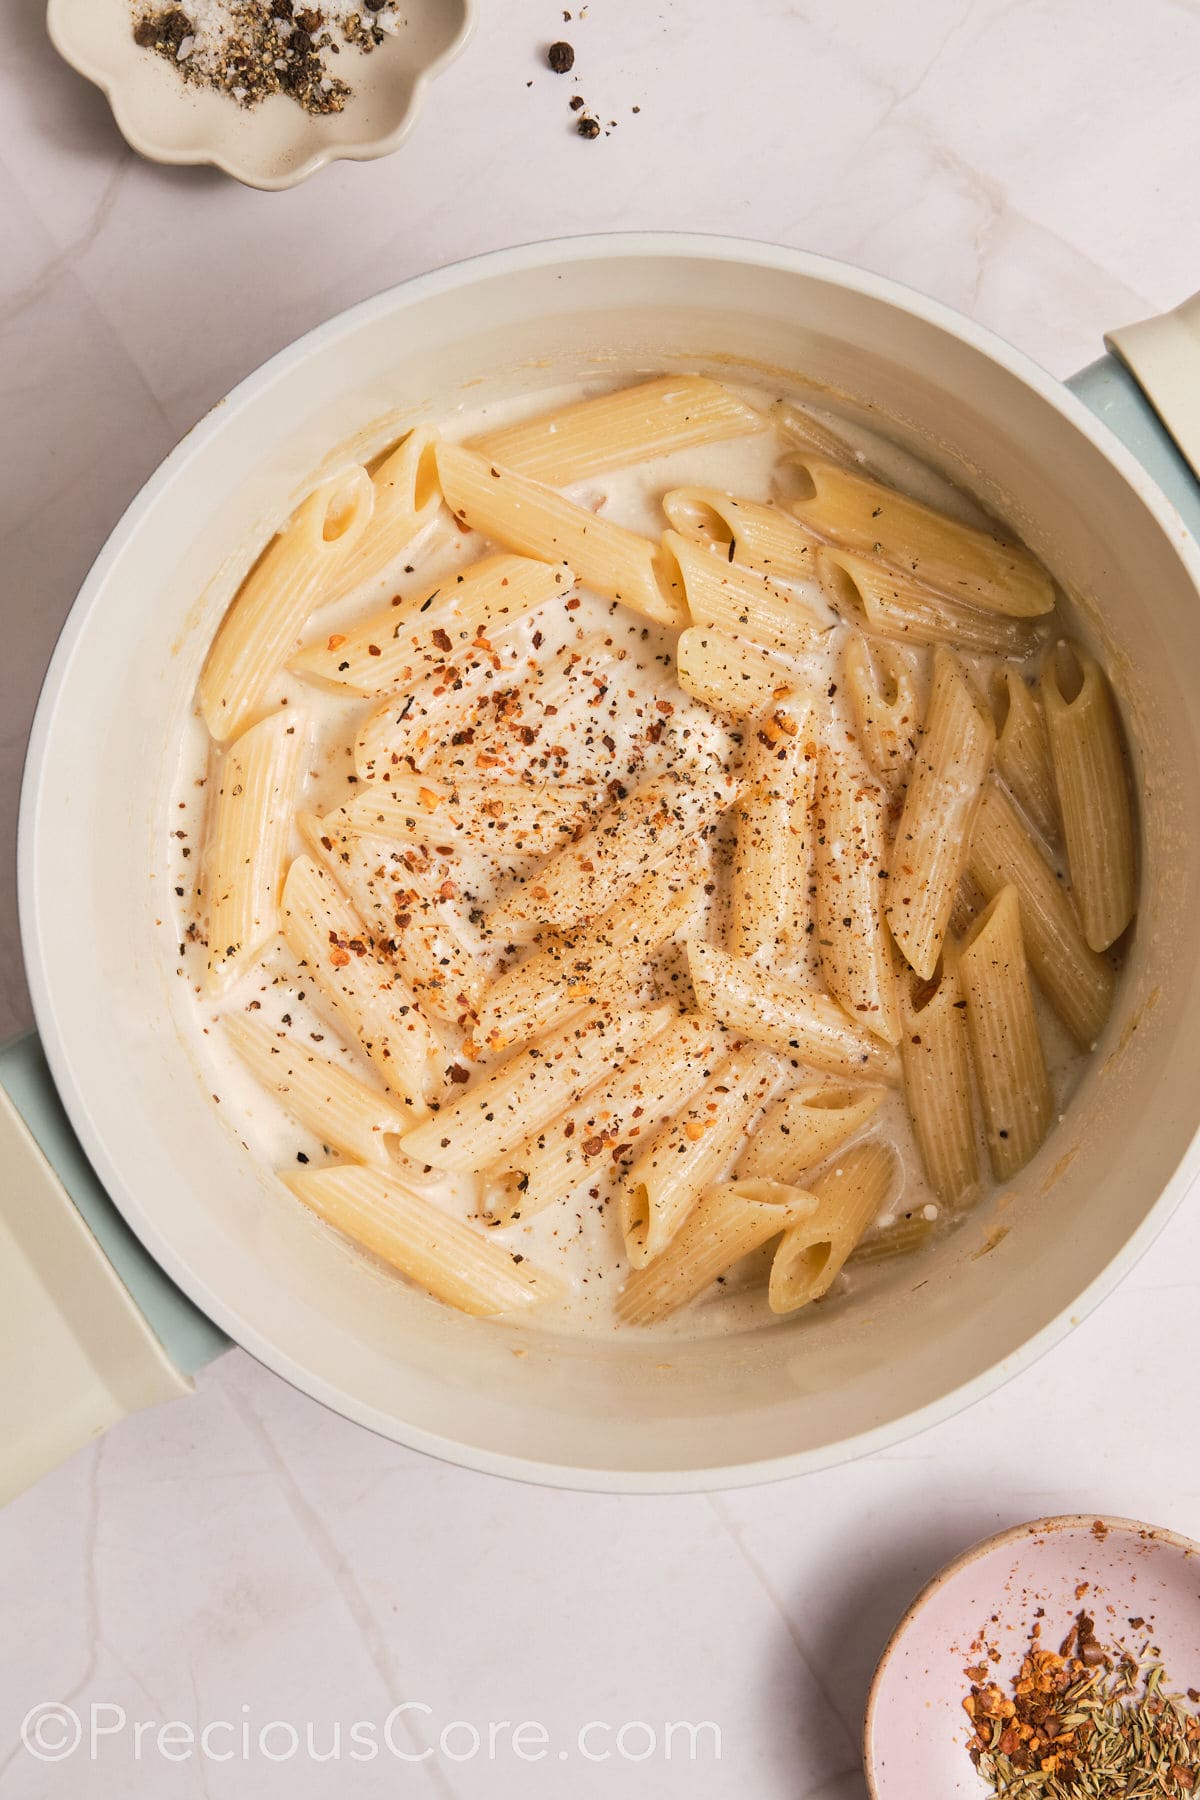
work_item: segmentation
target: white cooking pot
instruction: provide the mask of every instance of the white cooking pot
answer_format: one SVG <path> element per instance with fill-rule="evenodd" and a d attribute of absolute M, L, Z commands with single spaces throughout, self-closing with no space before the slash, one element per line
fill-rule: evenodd
<path fill-rule="evenodd" d="M 577 240 L 493 255 L 412 281 L 322 326 L 245 382 L 179 445 L 128 511 L 89 576 L 57 649 L 33 731 L 22 813 L 21 907 L 28 972 L 44 1048 L 73 1125 L 105 1187 L 154 1257 L 203 1310 L 270 1367 L 348 1416 L 406 1443 L 475 1467 L 553 1483 L 632 1491 L 701 1488 L 800 1473 L 890 1442 L 981 1396 L 1052 1343 L 1128 1269 L 1183 1193 L 1196 1167 L 1200 1093 L 1200 844 L 1195 828 L 1200 775 L 1200 562 L 1179 520 L 1128 452 L 1056 381 L 977 326 L 880 278 L 790 251 L 722 239 L 643 236 Z M 878 1267 L 867 1293 L 731 1339 L 673 1342 L 571 1340 L 458 1317 L 345 1252 L 238 1146 L 181 1036 L 168 889 L 168 804 L 175 754 L 205 649 L 247 556 L 340 445 L 377 442 L 380 416 L 439 419 L 458 405 L 599 371 L 612 376 L 677 367 L 779 382 L 792 370 L 880 411 L 932 462 L 963 471 L 986 504 L 1011 520 L 1078 601 L 1079 628 L 1099 644 L 1122 696 L 1142 808 L 1143 907 L 1112 1022 L 1062 1123 L 1011 1191 L 920 1262 Z"/>

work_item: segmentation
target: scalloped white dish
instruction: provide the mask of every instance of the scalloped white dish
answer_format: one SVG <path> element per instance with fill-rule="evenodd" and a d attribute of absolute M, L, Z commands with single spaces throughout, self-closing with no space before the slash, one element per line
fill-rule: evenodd
<path fill-rule="evenodd" d="M 314 116 L 281 94 L 248 109 L 238 106 L 229 96 L 186 84 L 165 58 L 135 44 L 130 0 L 49 0 L 47 20 L 50 37 L 62 57 L 107 94 L 117 125 L 132 148 L 149 159 L 170 164 L 211 164 L 249 186 L 272 191 L 293 187 L 332 161 L 374 159 L 397 149 L 415 125 L 429 83 L 461 52 L 473 32 L 477 0 L 410 0 L 405 23 L 392 39 L 368 55 L 354 55 L 349 76 L 354 91 L 342 113 Z"/>

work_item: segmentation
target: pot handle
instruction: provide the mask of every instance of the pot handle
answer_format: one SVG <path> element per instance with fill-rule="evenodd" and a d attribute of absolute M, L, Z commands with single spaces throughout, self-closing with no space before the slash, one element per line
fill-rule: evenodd
<path fill-rule="evenodd" d="M 0 1506 L 129 1413 L 192 1392 L 191 1374 L 226 1346 L 224 1336 L 175 1289 L 119 1217 L 82 1153 L 58 1100 L 36 1038 L 29 1035 L 0 1048 L 0 1344 Z"/>
<path fill-rule="evenodd" d="M 1174 309 L 1106 334 L 1105 345 L 1124 363 L 1156 411 L 1196 478 L 1200 481 L 1200 294 L 1196 294 Z"/>

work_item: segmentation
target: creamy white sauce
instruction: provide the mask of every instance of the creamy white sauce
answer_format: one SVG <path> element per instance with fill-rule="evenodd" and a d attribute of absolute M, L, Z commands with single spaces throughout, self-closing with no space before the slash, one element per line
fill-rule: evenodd
<path fill-rule="evenodd" d="M 547 781 L 602 784 L 626 772 L 635 735 L 640 746 L 634 781 L 673 766 L 698 771 L 737 756 L 740 739 L 676 685 L 669 661 L 674 634 L 582 589 L 570 611 L 560 596 L 495 639 L 504 666 L 493 680 L 522 686 L 525 717 L 546 728 L 545 701 L 552 700 L 554 757 L 542 758 L 549 731 L 517 758 L 509 735 L 481 729 L 468 747 L 441 746 L 425 765 L 430 776 L 478 776 L 478 753 L 501 751 L 500 780 L 530 769 Z M 195 718 L 180 751 L 172 864 L 179 922 L 181 1025 L 199 1050 L 207 1085 L 220 1101 L 222 1117 L 257 1163 L 282 1169 L 334 1160 L 250 1075 L 219 1031 L 221 1015 L 246 1009 L 379 1087 L 378 1079 L 360 1052 L 346 1043 L 282 939 L 218 1006 L 206 997 L 202 860 L 210 757 L 206 732 Z M 607 1335 L 618 1329 L 613 1310 L 625 1273 L 613 1176 L 594 1176 L 565 1203 L 491 1236 L 570 1280 L 570 1299 L 523 1315 L 530 1329 Z M 677 486 L 711 486 L 746 500 L 766 501 L 786 490 L 788 441 L 774 427 L 754 436 L 689 450 L 580 483 L 566 492 L 605 517 L 657 539 L 664 527 L 661 496 Z M 363 722 L 385 702 L 331 693 L 284 670 L 271 697 L 304 720 L 313 747 L 301 807 L 323 815 L 364 790 L 354 771 L 354 742 Z M 346 601 L 319 611 L 303 641 L 320 642 L 400 598 L 422 598 L 488 550 L 482 538 L 454 529 L 444 512 L 394 565 Z M 850 418 L 827 414 L 824 422 L 850 446 L 860 466 L 970 522 L 984 520 L 975 503 L 901 448 Z M 765 1297 L 766 1260 L 760 1256 L 658 1328 L 657 1336 L 705 1336 L 770 1322 Z M 923 1175 L 902 1093 L 890 1090 L 863 1136 L 883 1139 L 897 1151 L 901 1175 L 879 1224 L 922 1211 L 936 1218 L 938 1204 Z M 796 586 L 831 624 L 815 649 L 790 661 L 826 710 L 823 736 L 844 746 L 852 729 L 841 687 L 840 661 L 848 629 L 833 617 L 816 587 Z M 483 911 L 535 865 L 530 859 L 499 857 L 449 844 L 432 852 L 434 869 L 456 884 L 458 913 Z M 466 438 L 581 397 L 581 388 L 559 389 L 453 416 L 445 435 Z M 1039 1019 L 1058 1112 L 1062 1113 L 1083 1061 L 1050 1009 L 1039 1001 Z M 474 1177 L 448 1177 L 405 1164 L 432 1199 L 463 1217 L 475 1217 L 479 1192 Z M 727 826 L 713 835 L 714 893 L 707 934 L 719 940 Z M 658 744 L 645 745 L 637 720 L 663 700 L 673 709 Z M 563 666 L 563 651 L 583 649 L 592 659 L 572 681 L 547 672 Z M 666 953 L 657 972 L 657 991 L 668 996 L 679 977 L 679 954 Z M 815 975 L 811 952 L 771 960 L 780 970 Z M 778 1092 L 821 1077 L 780 1063 L 786 1073 Z M 599 706 L 587 679 L 594 668 L 608 670 L 608 687 Z M 475 935 L 478 954 L 495 970 L 504 950 Z M 462 1034 L 437 1022 L 452 1062 Z M 739 389 L 766 413 L 776 396 Z M 984 686 L 991 660 L 966 658 Z M 378 843 L 366 842 L 364 863 L 378 863 Z M 931 652 L 917 652 L 924 682 Z M 653 971 L 641 996 L 655 992 Z"/>

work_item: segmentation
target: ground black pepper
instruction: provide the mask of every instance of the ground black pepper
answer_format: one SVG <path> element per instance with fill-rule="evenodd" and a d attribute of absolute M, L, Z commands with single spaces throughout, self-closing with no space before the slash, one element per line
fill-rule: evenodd
<path fill-rule="evenodd" d="M 242 107 L 252 107 L 271 94 L 283 93 L 312 115 L 340 113 L 353 92 L 348 82 L 331 74 L 328 59 L 339 54 L 344 43 L 366 53 L 386 41 L 400 25 L 399 0 L 362 0 L 351 10 L 343 0 L 325 0 L 324 7 L 298 5 L 296 0 L 192 0 L 182 5 L 154 9 L 135 0 L 134 42 L 172 61 L 184 82 L 226 93 Z"/>

